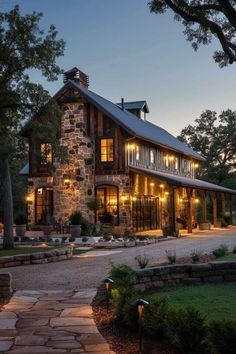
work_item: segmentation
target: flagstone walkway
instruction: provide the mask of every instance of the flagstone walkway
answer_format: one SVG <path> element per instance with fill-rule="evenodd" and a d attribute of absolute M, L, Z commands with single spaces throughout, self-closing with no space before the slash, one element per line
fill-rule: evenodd
<path fill-rule="evenodd" d="M 0 313 L 0 353 L 19 354 L 53 354 L 68 353 L 113 354 L 105 340 L 98 331 L 92 316 L 92 309 L 91 304 L 96 292 L 96 289 L 84 289 L 79 291 L 37 291 L 29 290 L 16 292 L 9 303 L 3 307 Z"/>

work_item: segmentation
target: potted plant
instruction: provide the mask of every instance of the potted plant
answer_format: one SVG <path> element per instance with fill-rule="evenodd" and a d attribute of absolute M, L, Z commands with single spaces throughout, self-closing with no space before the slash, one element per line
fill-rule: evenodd
<path fill-rule="evenodd" d="M 79 210 L 75 211 L 71 214 L 69 219 L 70 221 L 70 232 L 72 237 L 77 238 L 75 237 L 80 237 L 81 233 L 81 226 L 82 218 L 82 214 Z"/>
<path fill-rule="evenodd" d="M 18 212 L 15 216 L 15 223 L 16 225 L 15 230 L 17 237 L 24 237 L 26 232 L 26 224 L 28 220 L 28 217 L 26 213 L 21 211 L 22 212 Z"/>
<path fill-rule="evenodd" d="M 44 235 L 45 236 L 49 236 L 51 233 L 53 229 L 53 225 L 52 227 L 50 220 L 50 215 L 46 213 L 43 213 L 42 218 L 42 222 L 40 226 L 41 231 L 43 231 Z"/>

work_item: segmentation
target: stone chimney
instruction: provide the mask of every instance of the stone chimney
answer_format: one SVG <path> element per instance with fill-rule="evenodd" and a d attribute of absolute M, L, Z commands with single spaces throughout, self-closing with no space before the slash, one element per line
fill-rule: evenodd
<path fill-rule="evenodd" d="M 77 83 L 81 86 L 85 88 L 88 88 L 89 86 L 89 79 L 88 75 L 87 75 L 80 70 L 76 67 L 73 68 L 65 72 L 64 73 L 63 78 L 63 82 L 65 83 L 69 80 L 75 81 Z"/>

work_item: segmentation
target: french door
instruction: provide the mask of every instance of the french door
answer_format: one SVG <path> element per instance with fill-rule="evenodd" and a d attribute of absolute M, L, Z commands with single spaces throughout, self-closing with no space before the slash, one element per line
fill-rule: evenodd
<path fill-rule="evenodd" d="M 36 189 L 35 194 L 35 222 L 38 223 L 42 223 L 46 216 L 47 217 L 53 216 L 53 192 L 52 188 L 44 187 Z"/>
<path fill-rule="evenodd" d="M 158 198 L 156 197 L 143 195 L 143 196 L 134 197 L 132 201 L 132 221 L 134 232 L 156 229 L 158 228 L 159 221 L 158 218 L 159 213 L 158 212 Z"/>

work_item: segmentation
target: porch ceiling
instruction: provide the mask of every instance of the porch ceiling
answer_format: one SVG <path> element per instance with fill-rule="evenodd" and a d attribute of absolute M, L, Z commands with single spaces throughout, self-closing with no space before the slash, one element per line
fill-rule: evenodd
<path fill-rule="evenodd" d="M 227 188 L 198 179 L 194 179 L 183 177 L 178 175 L 174 175 L 163 172 L 155 171 L 146 169 L 139 167 L 129 167 L 130 171 L 132 171 L 136 173 L 141 173 L 147 176 L 149 176 L 153 178 L 158 178 L 158 179 L 167 181 L 170 184 L 176 186 L 188 187 L 196 189 L 200 189 L 210 191 L 222 192 L 236 195 L 236 190 L 234 190 Z"/>

